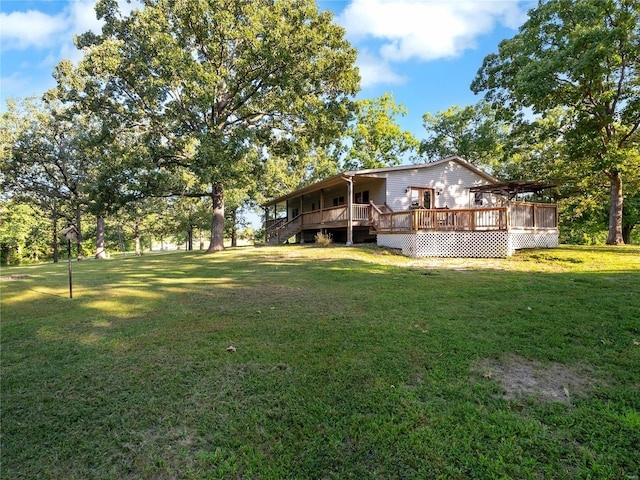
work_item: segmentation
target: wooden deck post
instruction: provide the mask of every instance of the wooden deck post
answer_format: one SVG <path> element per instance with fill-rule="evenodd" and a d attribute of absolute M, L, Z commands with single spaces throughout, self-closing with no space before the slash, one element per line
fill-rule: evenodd
<path fill-rule="evenodd" d="M 347 197 L 348 195 L 347 204 L 347 240 L 346 245 L 348 246 L 353 245 L 353 198 L 354 194 L 353 189 L 353 179 L 348 177 L 344 177 L 348 184 L 348 188 Z"/>
<path fill-rule="evenodd" d="M 299 213 L 300 223 L 301 229 L 300 227 L 300 232 L 296 235 L 299 243 L 304 244 L 305 243 L 304 238 L 304 218 L 305 218 L 303 214 L 303 203 L 304 195 L 300 195 L 300 206 Z"/>
<path fill-rule="evenodd" d="M 536 220 L 537 206 L 534 204 L 532 204 L 532 225 L 534 229 L 537 227 Z"/>

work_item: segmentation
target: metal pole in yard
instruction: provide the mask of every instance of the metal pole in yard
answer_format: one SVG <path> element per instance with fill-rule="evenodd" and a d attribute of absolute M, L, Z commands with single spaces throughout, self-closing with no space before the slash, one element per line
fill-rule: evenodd
<path fill-rule="evenodd" d="M 68 239 L 68 259 L 69 281 L 69 298 L 71 299 L 73 298 L 72 289 L 72 271 L 71 250 L 71 239 Z"/>

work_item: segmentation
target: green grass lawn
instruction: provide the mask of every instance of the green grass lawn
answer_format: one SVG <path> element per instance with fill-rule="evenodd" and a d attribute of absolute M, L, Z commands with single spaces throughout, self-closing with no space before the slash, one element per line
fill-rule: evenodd
<path fill-rule="evenodd" d="M 557 249 L 520 252 L 508 260 L 409 259 L 375 247 L 294 247 L 233 248 L 215 255 L 187 252 L 74 263 L 74 299 L 68 299 L 67 263 L 1 269 L 1 478 L 101 479 L 106 478 L 308 479 L 322 478 L 454 478 L 577 478 L 638 480 L 640 473 L 640 248 L 561 247 Z"/>

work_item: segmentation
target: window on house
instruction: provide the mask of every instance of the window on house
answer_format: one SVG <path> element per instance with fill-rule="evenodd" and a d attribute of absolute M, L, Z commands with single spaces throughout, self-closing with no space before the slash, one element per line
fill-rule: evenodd
<path fill-rule="evenodd" d="M 421 188 L 411 187 L 411 208 L 416 208 L 433 209 L 433 189 L 427 188 Z"/>
<path fill-rule="evenodd" d="M 483 205 L 483 193 L 481 192 L 475 192 L 475 198 L 474 198 L 476 207 L 477 206 L 479 206 Z"/>
<path fill-rule="evenodd" d="M 339 197 L 337 197 L 333 199 L 333 206 L 345 205 L 345 197 L 343 196 Z"/>

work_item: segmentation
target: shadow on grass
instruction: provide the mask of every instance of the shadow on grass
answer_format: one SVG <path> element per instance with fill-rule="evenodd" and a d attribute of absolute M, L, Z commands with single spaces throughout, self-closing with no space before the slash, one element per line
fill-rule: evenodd
<path fill-rule="evenodd" d="M 50 297 L 65 294 L 65 266 L 44 266 L 24 283 L 2 284 L 3 477 L 161 478 L 365 478 L 374 472 L 381 478 L 485 477 L 552 478 L 598 475 L 613 478 L 636 472 L 639 465 L 637 412 L 640 407 L 639 348 L 640 276 L 637 270 L 603 261 L 563 262 L 561 271 L 525 271 L 523 264 L 553 266 L 555 261 L 527 252 L 513 263 L 497 261 L 492 268 L 451 269 L 425 261 L 408 260 L 371 248 L 356 249 L 266 248 L 227 251 L 212 256 L 190 253 L 80 263 L 74 271 L 74 299 Z M 567 403 L 541 402 L 532 397 L 513 402 L 504 398 L 500 386 L 473 370 L 483 360 L 494 366 L 504 357 L 526 359 L 542 367 L 558 364 L 590 372 L 589 388 Z M 580 258 L 580 248 L 552 251 L 557 258 Z"/>

